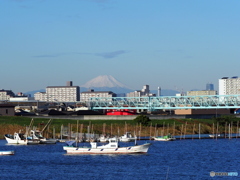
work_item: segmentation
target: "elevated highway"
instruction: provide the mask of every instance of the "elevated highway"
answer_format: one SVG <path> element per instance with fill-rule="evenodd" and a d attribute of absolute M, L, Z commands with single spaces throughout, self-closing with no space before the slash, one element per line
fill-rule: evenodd
<path fill-rule="evenodd" d="M 219 109 L 240 108 L 240 95 L 212 95 L 210 96 L 171 96 L 149 97 L 123 97 L 105 98 L 101 97 L 91 98 L 89 106 L 94 110 L 101 109 L 144 109 L 152 111 L 157 110 L 163 110 L 186 109 Z"/>

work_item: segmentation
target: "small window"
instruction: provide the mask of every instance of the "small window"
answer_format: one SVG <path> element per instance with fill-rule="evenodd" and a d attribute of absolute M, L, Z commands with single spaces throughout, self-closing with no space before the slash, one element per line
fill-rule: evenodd
<path fill-rule="evenodd" d="M 6 109 L 6 114 L 8 114 L 8 109 Z"/>

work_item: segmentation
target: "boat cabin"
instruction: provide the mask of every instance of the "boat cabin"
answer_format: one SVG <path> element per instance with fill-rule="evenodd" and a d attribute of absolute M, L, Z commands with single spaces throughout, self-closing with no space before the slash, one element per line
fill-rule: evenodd
<path fill-rule="evenodd" d="M 91 142 L 90 145 L 91 143 L 91 148 L 118 148 L 118 142 L 117 138 L 110 138 L 109 141 L 109 143 L 105 145 L 99 146 L 98 147 L 96 142 Z"/>
<path fill-rule="evenodd" d="M 131 133 L 129 132 L 127 132 L 121 137 L 126 138 L 132 138 L 133 137 Z"/>

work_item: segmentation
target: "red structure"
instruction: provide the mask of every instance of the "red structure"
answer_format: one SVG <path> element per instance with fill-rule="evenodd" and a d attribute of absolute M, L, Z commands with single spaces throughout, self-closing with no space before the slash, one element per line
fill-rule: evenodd
<path fill-rule="evenodd" d="M 135 109 L 131 110 L 125 109 L 118 110 L 112 109 L 114 110 L 107 110 L 106 115 L 135 115 L 136 114 L 136 110 Z"/>

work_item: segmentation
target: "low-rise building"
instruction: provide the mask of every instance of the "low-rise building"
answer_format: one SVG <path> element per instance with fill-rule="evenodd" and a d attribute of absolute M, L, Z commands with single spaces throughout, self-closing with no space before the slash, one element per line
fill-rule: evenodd
<path fill-rule="evenodd" d="M 17 96 L 15 97 L 10 97 L 9 101 L 12 102 L 18 102 L 27 101 L 31 101 L 35 99 L 33 97 L 23 96 L 19 97 L 21 96 Z"/>
<path fill-rule="evenodd" d="M 3 116 L 14 116 L 15 114 L 15 109 L 14 111 L 15 106 L 11 104 L 0 104 L 0 115 Z"/>
<path fill-rule="evenodd" d="M 92 99 L 90 98 L 101 98 L 103 101 L 105 97 L 106 99 L 106 101 L 112 101 L 111 97 L 112 99 L 112 97 L 116 97 L 116 94 L 111 91 L 94 91 L 92 88 L 91 90 L 83 92 L 80 95 L 80 101 L 83 102 L 88 102 Z"/>
<path fill-rule="evenodd" d="M 213 90 L 203 90 L 199 91 L 187 91 L 187 96 L 194 96 L 209 95 L 217 95 L 217 91 Z"/>
<path fill-rule="evenodd" d="M 175 112 L 176 115 L 206 115 L 204 114 L 209 115 L 216 115 L 214 116 L 221 115 L 226 115 L 230 114 L 230 109 L 176 109 Z"/>
<path fill-rule="evenodd" d="M 0 101 L 9 101 L 10 98 L 15 96 L 15 94 L 11 91 L 13 90 L 6 90 L 2 89 L 1 91 L 0 89 Z"/>

